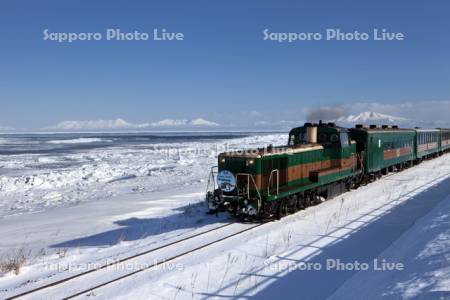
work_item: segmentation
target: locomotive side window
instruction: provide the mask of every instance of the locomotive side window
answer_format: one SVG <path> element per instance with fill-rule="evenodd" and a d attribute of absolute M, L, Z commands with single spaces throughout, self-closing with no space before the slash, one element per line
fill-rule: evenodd
<path fill-rule="evenodd" d="M 333 143 L 337 143 L 339 140 L 339 136 L 336 134 L 331 134 L 330 137 L 330 142 Z"/>
<path fill-rule="evenodd" d="M 307 144 L 308 142 L 306 133 L 301 133 L 298 135 L 298 139 L 300 143 Z"/>
<path fill-rule="evenodd" d="M 327 134 L 323 133 L 320 133 L 318 136 L 318 142 L 322 144 L 324 144 L 328 143 L 328 138 Z"/>
<path fill-rule="evenodd" d="M 331 147 L 339 147 L 341 146 L 341 142 L 340 135 L 337 133 L 325 133 L 323 132 L 318 134 L 318 143 L 324 145 L 322 146 Z M 347 139 L 346 145 L 348 145 L 348 137 L 346 133 Z"/>

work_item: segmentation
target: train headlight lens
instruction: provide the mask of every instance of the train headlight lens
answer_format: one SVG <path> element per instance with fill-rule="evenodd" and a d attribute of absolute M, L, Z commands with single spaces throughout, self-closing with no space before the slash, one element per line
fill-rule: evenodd
<path fill-rule="evenodd" d="M 248 160 L 247 163 L 249 165 L 253 165 L 254 164 L 254 160 L 252 159 L 250 160 Z"/>
<path fill-rule="evenodd" d="M 225 163 L 226 161 L 226 160 L 223 156 L 220 160 L 221 163 Z"/>

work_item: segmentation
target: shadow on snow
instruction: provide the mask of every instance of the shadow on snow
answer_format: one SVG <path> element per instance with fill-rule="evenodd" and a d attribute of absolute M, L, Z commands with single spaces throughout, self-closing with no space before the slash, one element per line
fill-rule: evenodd
<path fill-rule="evenodd" d="M 115 245 L 122 241 L 133 241 L 156 235 L 187 228 L 194 230 L 210 224 L 222 222 L 228 222 L 227 216 L 223 215 L 215 216 L 206 214 L 205 204 L 201 202 L 200 203 L 192 204 L 174 209 L 175 213 L 167 216 L 155 218 L 131 218 L 114 222 L 119 228 L 72 240 L 53 245 L 50 247 L 57 248 L 84 247 L 98 247 Z"/>
<path fill-rule="evenodd" d="M 396 201 L 404 197 L 409 199 L 383 213 L 379 218 L 367 223 L 364 227 L 351 230 L 345 238 L 335 238 L 336 233 L 340 230 L 349 228 L 344 226 L 336 228 L 306 245 L 298 245 L 281 256 L 276 256 L 277 262 L 298 264 L 304 262 L 318 263 L 322 265 L 322 270 L 316 271 L 295 270 L 288 272 L 283 271 L 273 275 L 264 275 L 264 266 L 250 273 L 241 273 L 239 281 L 234 281 L 215 292 L 201 293 L 205 299 L 212 297 L 216 298 L 262 299 L 277 299 L 281 297 L 285 299 L 325 299 L 330 296 L 347 280 L 359 271 L 348 271 L 326 270 L 327 259 L 339 259 L 344 263 L 357 261 L 361 263 L 368 263 L 372 268 L 374 259 L 378 256 L 404 233 L 421 217 L 427 214 L 441 201 L 450 194 L 450 178 L 445 179 L 441 178 L 407 193 L 391 201 Z M 232 289 L 238 284 L 255 277 L 259 279 L 255 285 L 235 294 L 226 293 L 223 291 Z M 434 292 L 431 286 L 422 290 L 421 299 L 428 299 L 436 297 L 450 297 L 450 292 Z M 294 260 L 289 257 L 303 250 L 316 248 L 312 253 L 307 255 L 300 260 Z M 337 239 L 332 243 L 322 247 L 318 247 L 312 244 L 324 238 L 332 238 Z M 380 207 L 362 216 L 355 221 L 364 223 L 364 217 L 370 216 L 378 210 L 385 210 L 385 207 Z M 398 295 L 390 295 L 386 299 L 399 299 Z M 379 291 L 379 296 L 382 297 L 385 291 Z M 404 272 L 409 272 L 406 264 Z M 349 220 L 350 223 L 356 220 Z"/>

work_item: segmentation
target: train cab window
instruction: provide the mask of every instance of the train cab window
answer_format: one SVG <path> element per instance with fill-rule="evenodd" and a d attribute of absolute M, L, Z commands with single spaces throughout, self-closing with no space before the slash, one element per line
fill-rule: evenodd
<path fill-rule="evenodd" d="M 288 143 L 288 146 L 294 146 L 295 142 L 295 135 L 290 135 Z"/>
<path fill-rule="evenodd" d="M 348 135 L 347 133 L 340 133 L 340 137 L 341 145 L 342 147 L 346 147 L 350 145 Z"/>

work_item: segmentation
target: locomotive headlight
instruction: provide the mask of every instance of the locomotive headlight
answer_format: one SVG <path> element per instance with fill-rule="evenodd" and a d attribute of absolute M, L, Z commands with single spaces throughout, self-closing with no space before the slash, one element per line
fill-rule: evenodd
<path fill-rule="evenodd" d="M 225 157 L 222 157 L 220 160 L 221 163 L 225 163 L 226 161 Z"/>
<path fill-rule="evenodd" d="M 254 160 L 252 159 L 248 160 L 247 161 L 247 165 L 253 165 L 254 164 Z"/>

